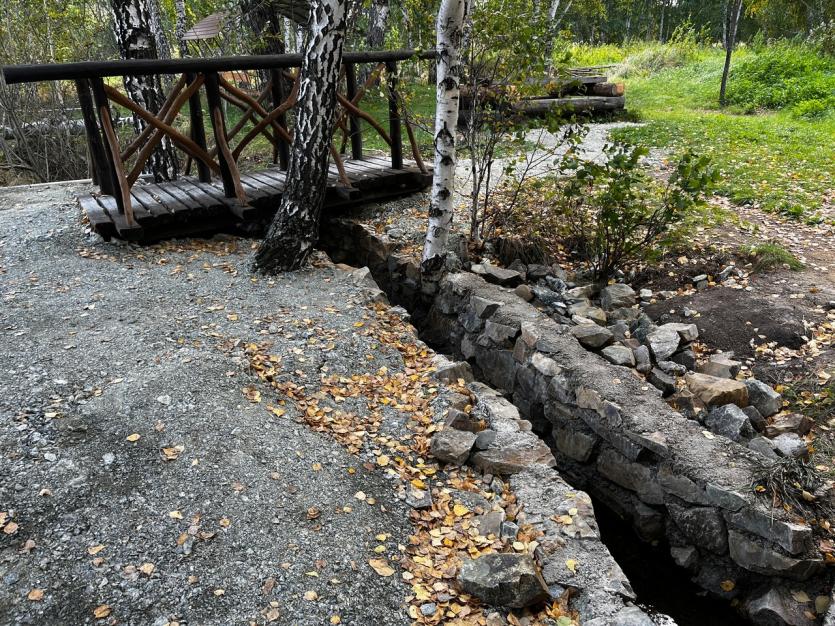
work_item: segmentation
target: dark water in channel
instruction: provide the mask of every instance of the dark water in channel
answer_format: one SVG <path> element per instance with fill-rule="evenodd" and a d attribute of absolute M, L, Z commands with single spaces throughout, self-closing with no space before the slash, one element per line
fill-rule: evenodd
<path fill-rule="evenodd" d="M 646 610 L 666 614 L 673 618 L 678 626 L 751 626 L 727 602 L 708 596 L 692 581 L 687 571 L 675 565 L 666 546 L 655 547 L 641 540 L 635 533 L 629 523 L 625 522 L 600 503 L 594 501 L 594 510 L 603 541 L 630 581 L 640 604 Z"/>

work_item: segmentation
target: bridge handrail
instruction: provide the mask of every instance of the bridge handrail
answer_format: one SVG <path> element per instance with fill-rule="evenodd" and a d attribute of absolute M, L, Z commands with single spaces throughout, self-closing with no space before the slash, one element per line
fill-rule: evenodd
<path fill-rule="evenodd" d="M 75 62 L 51 64 L 27 64 L 0 66 L 0 70 L 7 84 L 14 84 L 46 81 L 87 79 L 129 75 L 136 76 L 152 74 L 171 74 L 289 68 L 302 66 L 303 54 L 282 54 L 278 55 L 259 55 L 174 59 L 147 59 Z M 395 50 L 346 52 L 343 56 L 343 63 L 348 64 L 397 62 L 412 59 L 430 59 L 435 57 L 435 51 Z"/>

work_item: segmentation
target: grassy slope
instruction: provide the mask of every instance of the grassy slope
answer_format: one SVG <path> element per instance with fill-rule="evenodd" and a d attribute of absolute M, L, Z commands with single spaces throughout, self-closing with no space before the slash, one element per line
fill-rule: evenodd
<path fill-rule="evenodd" d="M 776 210 L 810 219 L 835 191 L 835 114 L 817 122 L 795 119 L 787 112 L 745 115 L 738 112 L 717 110 L 718 91 L 724 54 L 719 50 L 702 50 L 695 59 L 682 67 L 666 69 L 652 75 L 627 78 L 627 107 L 648 124 L 644 127 L 620 129 L 615 136 L 648 145 L 683 149 L 690 146 L 698 152 L 710 154 L 724 174 L 719 190 L 736 202 L 753 201 L 770 210 Z M 596 62 L 617 61 L 616 50 L 597 51 Z M 746 53 L 740 50 L 737 61 Z"/>

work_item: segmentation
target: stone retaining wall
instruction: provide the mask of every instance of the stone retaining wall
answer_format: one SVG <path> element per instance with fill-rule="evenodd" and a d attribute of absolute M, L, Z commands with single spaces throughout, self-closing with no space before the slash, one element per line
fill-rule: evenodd
<path fill-rule="evenodd" d="M 815 600 L 830 594 L 832 577 L 815 545 L 811 527 L 780 510 L 771 508 L 750 490 L 751 484 L 764 458 L 731 440 L 704 431 L 701 426 L 671 409 L 656 390 L 631 369 L 611 364 L 583 348 L 568 330 L 510 291 L 465 272 L 447 274 L 438 285 L 421 285 L 417 263 L 396 252 L 393 244 L 362 225 L 341 219 L 322 238 L 334 260 L 365 264 L 393 300 L 417 311 L 424 338 L 471 363 L 479 377 L 505 393 L 533 425 L 533 429 L 551 443 L 559 471 L 576 488 L 586 490 L 632 524 L 646 541 L 666 540 L 677 564 L 690 570 L 696 582 L 714 595 L 738 602 L 756 624 L 813 624 L 825 608 Z M 471 459 L 478 465 L 481 453 L 476 451 Z M 486 442 L 490 433 L 479 435 Z"/>

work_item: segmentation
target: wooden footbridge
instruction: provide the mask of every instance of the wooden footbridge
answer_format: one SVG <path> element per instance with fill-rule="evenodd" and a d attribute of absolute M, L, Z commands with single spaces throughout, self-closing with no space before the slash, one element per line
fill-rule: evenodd
<path fill-rule="evenodd" d="M 300 55 L 289 54 L 201 59 L 141 60 L 0 67 L 7 84 L 69 79 L 75 83 L 87 137 L 93 181 L 101 192 L 78 198 L 94 230 L 106 238 L 115 236 L 141 242 L 268 223 L 278 206 L 284 187 L 293 134 L 292 121 L 299 88 Z M 345 53 L 339 87 L 337 121 L 331 148 L 326 208 L 338 208 L 422 190 L 431 183 L 431 171 L 424 165 L 398 90 L 398 62 L 429 56 L 405 50 Z M 122 77 L 164 75 L 172 85 L 163 105 L 154 114 L 130 98 L 122 88 Z M 182 152 L 181 166 L 163 181 L 147 183 L 143 174 L 155 149 L 165 140 Z M 384 76 L 388 103 L 388 121 L 383 124 L 359 106 L 365 93 Z M 245 150 L 253 150 L 257 137 L 265 137 L 272 149 L 271 166 L 242 172 Z M 235 73 L 255 71 L 265 77 L 260 93 L 250 93 L 235 84 Z M 389 152 L 385 156 L 365 154 L 363 146 L 364 126 L 379 134 Z M 142 131 L 126 137 L 114 122 L 114 108 L 141 121 Z M 366 81 L 358 86 L 356 67 L 361 64 L 372 67 Z M 241 112 L 234 124 L 228 124 L 227 109 L 231 106 Z M 412 159 L 403 158 L 404 127 Z M 204 102 L 212 135 L 208 142 L 204 116 Z"/>

